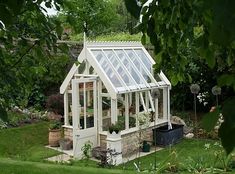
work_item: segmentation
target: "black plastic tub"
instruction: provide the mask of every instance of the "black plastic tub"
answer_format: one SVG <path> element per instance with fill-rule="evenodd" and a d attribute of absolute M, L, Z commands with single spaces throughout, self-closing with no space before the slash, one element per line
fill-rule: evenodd
<path fill-rule="evenodd" d="M 153 140 L 154 144 L 161 146 L 167 146 L 178 143 L 183 137 L 183 125 L 172 124 L 172 129 L 169 129 L 168 131 L 168 125 L 164 126 L 154 129 L 153 130 Z"/>

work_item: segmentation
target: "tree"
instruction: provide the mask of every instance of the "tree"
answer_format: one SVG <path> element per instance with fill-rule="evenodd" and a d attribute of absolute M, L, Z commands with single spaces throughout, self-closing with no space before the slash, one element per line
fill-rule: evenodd
<path fill-rule="evenodd" d="M 218 84 L 221 86 L 230 85 L 235 91 L 235 16 L 235 10 L 234 12 L 235 2 L 232 0 L 210 0 L 206 1 L 202 0 L 190 0 L 186 1 L 178 0 L 173 1 L 169 0 L 155 0 L 149 1 L 143 0 L 125 0 L 127 8 L 135 17 L 140 18 L 141 24 L 140 22 L 139 27 L 143 33 L 142 42 L 145 43 L 146 35 L 149 37 L 151 42 L 155 49 L 156 59 L 157 63 L 168 68 L 168 75 L 170 78 L 173 85 L 191 78 L 190 74 L 186 74 L 186 69 L 192 57 L 199 59 L 204 59 L 210 69 L 216 67 L 217 71 L 226 70 L 217 79 Z M 219 130 L 219 135 L 222 141 L 222 144 L 228 154 L 235 148 L 235 138 L 231 139 L 235 133 L 235 111 L 233 106 L 235 105 L 235 97 L 232 98 L 225 101 L 222 110 L 224 121 Z"/>
<path fill-rule="evenodd" d="M 88 35 L 94 35 L 98 33 L 105 32 L 115 21 L 118 16 L 116 15 L 115 10 L 113 5 L 110 1 L 100 0 L 66 0 L 64 3 L 64 8 L 62 14 L 61 13 L 62 18 L 66 18 L 66 20 L 75 31 L 75 32 L 79 33 L 84 32 Z"/>
<path fill-rule="evenodd" d="M 59 21 L 44 14 L 45 9 L 40 4 L 45 1 L 45 7 L 51 8 L 53 4 L 59 11 L 62 5 L 62 0 L 41 0 L 37 1 L 25 0 L 10 0 L 6 1 L 0 1 L 0 54 L 0 110 L 6 110 L 2 108 L 10 107 L 11 105 L 18 104 L 28 97 L 32 91 L 35 84 L 43 74 L 49 72 L 46 66 L 49 58 L 59 50 L 66 51 L 66 45 L 57 45 L 57 39 L 60 38 L 63 31 Z"/>

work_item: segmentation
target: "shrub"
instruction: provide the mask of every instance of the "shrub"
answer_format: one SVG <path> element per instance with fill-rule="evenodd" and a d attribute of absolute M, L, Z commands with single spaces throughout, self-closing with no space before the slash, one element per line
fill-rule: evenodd
<path fill-rule="evenodd" d="M 58 121 L 51 121 L 49 125 L 49 129 L 52 130 L 60 129 L 61 125 L 62 124 Z"/>
<path fill-rule="evenodd" d="M 46 106 L 48 110 L 53 112 L 57 114 L 63 115 L 64 107 L 63 109 L 64 105 L 63 99 L 62 95 L 58 94 L 54 94 L 50 96 L 49 96 L 47 100 Z"/>

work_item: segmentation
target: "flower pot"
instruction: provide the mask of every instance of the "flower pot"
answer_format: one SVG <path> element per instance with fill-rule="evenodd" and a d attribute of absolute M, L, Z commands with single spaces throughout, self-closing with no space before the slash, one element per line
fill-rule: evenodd
<path fill-rule="evenodd" d="M 61 137 L 61 130 L 59 129 L 51 129 L 53 130 L 49 130 L 49 137 L 48 138 L 49 142 L 49 146 L 54 147 L 58 147 L 59 145 L 59 141 Z"/>
<path fill-rule="evenodd" d="M 68 150 L 72 149 L 72 141 L 69 139 L 63 139 L 65 138 L 59 140 L 60 148 L 63 150 Z"/>
<path fill-rule="evenodd" d="M 153 140 L 154 144 L 162 146 L 166 146 L 178 143 L 183 137 L 183 125 L 172 124 L 172 129 L 168 129 L 168 125 L 164 126 L 154 129 L 153 130 Z"/>

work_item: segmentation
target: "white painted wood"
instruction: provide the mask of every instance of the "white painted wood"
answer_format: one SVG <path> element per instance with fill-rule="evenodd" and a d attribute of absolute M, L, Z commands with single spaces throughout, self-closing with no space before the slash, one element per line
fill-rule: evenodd
<path fill-rule="evenodd" d="M 145 91 L 144 94 L 145 94 L 145 98 L 146 110 L 149 111 L 149 100 L 148 91 Z"/>
<path fill-rule="evenodd" d="M 163 90 L 163 119 L 167 120 L 168 114 L 168 109 L 167 111 L 168 107 L 168 103 L 167 98 L 168 100 L 167 92 L 168 94 L 168 90 L 169 89 L 165 88 Z"/>
<path fill-rule="evenodd" d="M 66 77 L 63 82 L 61 86 L 60 87 L 60 94 L 64 94 L 64 93 L 68 86 L 70 82 L 73 77 L 73 76 L 76 72 L 79 66 L 78 64 L 78 66 L 75 64 L 73 64 L 73 65 Z"/>
<path fill-rule="evenodd" d="M 107 144 L 107 149 L 112 150 L 115 152 L 119 153 L 118 154 L 114 156 L 112 156 L 108 153 L 107 155 L 108 159 L 108 163 L 112 165 L 118 165 L 122 163 L 122 143 L 121 143 L 122 141 L 120 131 L 117 135 L 114 131 L 112 134 L 108 133 L 107 136 L 106 140 Z M 111 157 L 113 158 L 111 161 Z"/>
<path fill-rule="evenodd" d="M 158 98 L 155 98 L 155 103 L 154 101 L 155 105 L 155 124 L 156 126 L 158 122 L 159 112 L 158 110 L 159 106 L 158 108 L 159 103 L 158 102 Z"/>
<path fill-rule="evenodd" d="M 159 75 L 160 79 L 165 82 L 168 86 L 170 86 L 171 89 L 171 83 L 170 82 L 163 72 L 161 71 Z"/>
<path fill-rule="evenodd" d="M 83 83 L 84 87 L 83 85 L 83 105 L 84 103 L 83 107 L 84 119 L 84 129 L 88 128 L 87 127 L 87 117 L 86 119 L 87 115 L 86 113 L 87 107 L 87 98 L 86 87 L 86 83 Z"/>
<path fill-rule="evenodd" d="M 81 82 L 82 79 L 76 80 L 78 79 L 74 79 L 73 81 L 72 79 L 72 85 L 73 95 L 72 97 L 73 105 L 72 107 L 74 112 L 73 113 L 73 145 L 74 157 L 77 158 L 81 158 L 82 156 L 82 151 L 81 149 L 84 145 L 86 143 L 89 141 L 91 142 L 93 147 L 95 147 L 98 145 L 97 134 L 97 124 L 95 123 L 97 120 L 97 114 L 95 114 L 96 110 L 97 112 L 95 105 L 94 105 L 94 115 L 93 113 L 94 119 L 94 126 L 89 128 L 86 128 L 86 125 L 84 125 L 84 129 L 80 129 L 78 125 L 79 125 L 80 120 L 79 99 L 80 95 L 79 94 L 79 83 L 84 83 L 86 82 Z M 95 87 L 96 89 L 96 85 L 93 85 L 93 92 L 96 93 Z M 85 117 L 86 110 L 85 112 L 86 105 L 84 101 L 84 107 L 85 105 L 84 112 L 84 119 Z M 96 102 L 95 96 L 97 95 L 95 94 L 94 95 L 94 103 Z M 97 81 L 92 80 L 88 82 L 92 82 L 94 83 Z"/>
<path fill-rule="evenodd" d="M 86 48 L 83 48 L 77 59 L 79 62 L 83 62 L 86 58 L 87 57 L 86 52 Z"/>
<path fill-rule="evenodd" d="M 138 115 L 139 113 L 139 101 L 140 101 L 139 97 L 139 93 L 137 91 L 135 94 L 135 101 L 136 109 L 135 107 L 136 111 L 136 127 L 139 127 Z"/>
<path fill-rule="evenodd" d="M 125 129 L 128 130 L 129 128 L 129 100 L 128 102 L 129 98 L 127 92 L 125 95 Z"/>
<path fill-rule="evenodd" d="M 98 80 L 98 88 L 97 86 L 98 90 L 97 88 L 98 99 L 97 101 L 98 109 L 97 114 L 98 112 L 98 132 L 99 132 L 103 131 L 102 126 L 103 122 L 102 124 L 103 117 L 102 119 L 103 116 L 102 111 L 102 94 L 101 96 L 102 90 L 102 84 L 101 80 Z"/>
<path fill-rule="evenodd" d="M 117 121 L 117 99 L 111 99 L 111 124 L 115 124 Z"/>
<path fill-rule="evenodd" d="M 79 90 L 78 85 L 75 79 L 73 80 L 72 81 L 72 112 L 73 118 L 72 116 L 73 122 L 73 148 L 74 146 L 73 151 L 74 157 L 78 157 L 79 155 L 77 150 L 76 147 L 78 143 L 78 133 L 80 125 L 79 127 L 78 125 L 79 115 L 79 113 L 80 115 L 78 106 L 79 104 Z"/>
<path fill-rule="evenodd" d="M 151 109 L 154 113 L 155 112 L 155 108 L 152 96 L 151 95 L 150 91 L 148 91 L 148 95 L 150 103 Z"/>
<path fill-rule="evenodd" d="M 64 124 L 65 126 L 69 126 L 69 117 L 68 119 L 69 111 L 68 96 L 68 94 L 67 89 L 64 94 Z"/>
<path fill-rule="evenodd" d="M 145 112 L 147 112 L 147 110 L 144 99 L 142 92 L 138 93 L 140 94 L 140 99 L 141 103 L 143 106 Z"/>
<path fill-rule="evenodd" d="M 171 89 L 167 88 L 167 95 L 168 99 L 167 97 L 168 106 L 167 111 L 168 109 L 168 115 L 167 113 L 168 117 L 167 115 L 168 121 L 168 128 L 171 129 L 172 129 L 172 125 L 170 119 L 171 119 L 170 116 L 171 118 L 170 111 L 170 90 Z"/>

